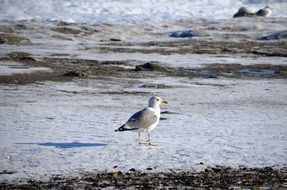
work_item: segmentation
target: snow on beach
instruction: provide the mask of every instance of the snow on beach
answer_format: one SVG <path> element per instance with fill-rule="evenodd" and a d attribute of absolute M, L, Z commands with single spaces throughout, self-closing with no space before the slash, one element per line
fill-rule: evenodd
<path fill-rule="evenodd" d="M 285 81 L 239 81 L 221 80 L 214 82 L 207 80 L 198 80 L 202 85 L 188 81 L 179 81 L 164 78 L 160 80 L 170 80 L 169 85 L 181 85 L 174 90 L 156 90 L 152 92 L 169 99 L 170 104 L 161 109 L 179 113 L 170 115 L 162 115 L 169 119 L 161 121 L 158 127 L 152 133 L 153 142 L 159 146 L 151 147 L 143 145 L 139 146 L 136 141 L 137 133 L 115 133 L 114 130 L 118 127 L 128 118 L 130 114 L 146 105 L 148 96 L 120 96 L 104 95 L 107 90 L 100 81 L 80 81 L 68 83 L 53 83 L 37 84 L 22 86 L 1 86 L 1 152 L 0 161 L 2 169 L 14 173 L 10 175 L 1 175 L 1 180 L 25 178 L 40 178 L 47 174 L 59 174 L 66 175 L 72 172 L 78 173 L 83 171 L 104 170 L 112 171 L 114 166 L 124 171 L 133 168 L 144 170 L 149 167 L 162 171 L 169 169 L 199 169 L 203 167 L 200 163 L 210 166 L 239 166 L 252 167 L 275 166 L 279 167 L 286 166 L 286 116 L 287 110 L 286 101 L 286 88 Z M 119 88 L 116 82 L 112 82 L 106 86 L 112 91 Z M 125 91 L 135 91 L 137 87 L 124 88 Z"/>
<path fill-rule="evenodd" d="M 286 30 L 287 2 L 280 0 L 259 1 L 253 0 L 179 1 L 159 0 L 92 1 L 56 0 L 41 1 L 37 0 L 0 0 L 0 33 L 1 37 L 0 54 L 0 181 L 15 181 L 23 179 L 49 178 L 53 175 L 68 175 L 91 171 L 109 171 L 118 170 L 127 171 L 132 168 L 143 171 L 150 167 L 154 171 L 184 170 L 197 171 L 202 170 L 208 166 L 255 167 L 270 166 L 280 168 L 287 167 L 287 145 L 287 104 L 286 70 L 279 70 L 286 68 L 286 40 L 284 30 Z M 152 139 L 158 146 L 141 146 L 136 143 L 137 133 L 115 133 L 114 130 L 124 123 L 132 113 L 146 106 L 148 98 L 156 94 L 170 101 L 168 106 L 162 106 L 162 111 L 168 111 L 174 114 L 162 114 L 163 119 L 152 133 Z M 249 6 L 254 12 L 268 4 L 275 9 L 271 18 L 246 18 L 232 19 L 232 15 L 242 6 Z M 170 72 L 135 72 L 134 67 L 149 62 L 159 64 Z M 31 82 L 29 77 L 37 71 L 44 72 L 46 77 L 53 76 L 53 81 L 42 80 L 39 76 Z M 61 79 L 56 76 L 74 69 L 77 77 Z M 186 37 L 171 35 L 183 33 L 191 36 Z M 98 67 L 102 69 L 107 67 L 104 74 L 98 71 Z M 22 39 L 28 39 L 21 45 Z M 20 40 L 13 40 L 20 35 Z"/>

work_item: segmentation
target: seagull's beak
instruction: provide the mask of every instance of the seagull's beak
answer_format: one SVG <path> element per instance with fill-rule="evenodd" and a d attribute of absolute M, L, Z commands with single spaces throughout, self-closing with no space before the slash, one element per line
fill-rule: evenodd
<path fill-rule="evenodd" d="M 168 101 L 163 99 L 161 100 L 161 104 L 168 104 Z"/>

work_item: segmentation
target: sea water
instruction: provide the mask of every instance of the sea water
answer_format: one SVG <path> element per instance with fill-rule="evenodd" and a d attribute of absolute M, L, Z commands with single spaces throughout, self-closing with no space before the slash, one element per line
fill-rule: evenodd
<path fill-rule="evenodd" d="M 179 1 L 173 0 L 81 0 L 83 1 L 72 0 L 0 0 L 0 20 L 25 20 L 29 19 L 44 20 L 61 20 L 71 22 L 117 22 L 152 21 L 161 21 L 194 18 L 217 19 L 222 19 L 231 18 L 236 11 L 242 6 L 245 6 L 249 8 L 254 12 L 267 5 L 271 6 L 273 9 L 273 16 L 280 17 L 287 17 L 287 0 L 177 0 Z"/>

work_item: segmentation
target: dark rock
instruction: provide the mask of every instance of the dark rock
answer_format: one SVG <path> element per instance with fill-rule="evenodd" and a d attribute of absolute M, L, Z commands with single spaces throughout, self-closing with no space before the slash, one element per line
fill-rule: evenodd
<path fill-rule="evenodd" d="M 111 38 L 108 40 L 112 41 L 117 42 L 121 41 L 121 39 L 115 38 Z"/>
<path fill-rule="evenodd" d="M 14 170 L 2 170 L 4 171 L 0 171 L 0 175 L 5 174 L 11 174 L 18 173 Z"/>
<path fill-rule="evenodd" d="M 5 39 L 0 37 L 0 44 L 4 44 L 6 42 Z"/>
<path fill-rule="evenodd" d="M 163 84 L 146 84 L 139 86 L 142 88 L 151 88 L 160 89 L 173 88 L 171 86 Z"/>
<path fill-rule="evenodd" d="M 100 31 L 92 27 L 86 26 L 81 26 L 81 30 L 85 32 L 87 34 L 91 34 L 95 33 L 100 32 Z"/>
<path fill-rule="evenodd" d="M 142 65 L 138 65 L 135 67 L 135 71 L 158 71 L 163 72 L 167 71 L 167 69 L 160 65 L 156 63 L 151 62 L 147 62 L 149 63 L 146 63 Z"/>
<path fill-rule="evenodd" d="M 136 170 L 135 168 L 132 168 L 128 171 L 133 172 L 137 171 Z"/>
<path fill-rule="evenodd" d="M 215 167 L 217 168 L 212 168 L 213 171 L 217 173 L 221 171 L 223 169 L 219 167 Z"/>
<path fill-rule="evenodd" d="M 147 168 L 145 169 L 147 170 L 153 170 L 153 168 L 149 167 Z"/>
<path fill-rule="evenodd" d="M 76 71 L 69 71 L 63 74 L 63 76 L 70 77 L 78 77 L 83 78 L 88 76 L 88 73 L 87 72 L 75 70 Z"/>
<path fill-rule="evenodd" d="M 81 29 L 87 31 L 89 31 L 89 28 L 86 26 L 82 26 Z"/>
<path fill-rule="evenodd" d="M 26 30 L 29 28 L 24 24 L 17 24 L 16 27 L 17 30 Z"/>

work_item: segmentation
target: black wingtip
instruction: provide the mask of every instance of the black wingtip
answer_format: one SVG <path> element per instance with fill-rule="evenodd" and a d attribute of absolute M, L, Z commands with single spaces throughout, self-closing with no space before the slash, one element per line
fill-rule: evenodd
<path fill-rule="evenodd" d="M 114 131 L 117 132 L 128 131 L 132 130 L 136 130 L 139 128 L 127 128 L 125 124 L 121 126 L 121 127 Z"/>
<path fill-rule="evenodd" d="M 119 128 L 115 130 L 115 132 L 119 132 L 127 130 L 125 128 L 125 124 L 123 125 Z"/>

